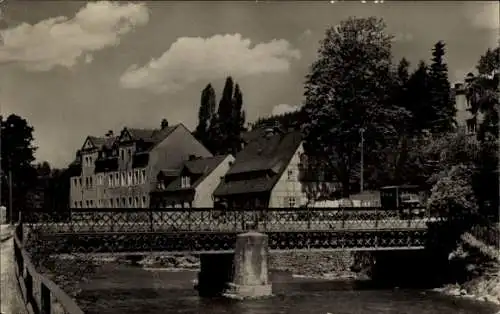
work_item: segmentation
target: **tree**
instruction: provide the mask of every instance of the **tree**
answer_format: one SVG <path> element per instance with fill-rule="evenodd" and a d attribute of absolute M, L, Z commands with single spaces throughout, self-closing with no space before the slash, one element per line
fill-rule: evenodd
<path fill-rule="evenodd" d="M 36 182 L 36 172 L 32 164 L 35 159 L 34 154 L 36 148 L 32 143 L 34 139 L 33 134 L 34 128 L 28 124 L 26 120 L 16 114 L 12 114 L 5 119 L 0 116 L 1 132 L 1 160 L 3 188 L 2 189 L 2 200 L 9 200 L 9 192 L 8 179 L 9 171 L 12 175 L 13 214 L 17 218 L 17 211 L 24 206 L 25 200 L 25 196 L 29 188 L 33 186 Z"/>
<path fill-rule="evenodd" d="M 448 78 L 448 71 L 446 63 L 444 62 L 445 48 L 444 42 L 440 41 L 434 45 L 432 54 L 433 56 L 429 72 L 430 84 L 430 102 L 435 114 L 433 124 L 430 130 L 434 133 L 448 132 L 454 129 L 455 123 L 454 119 L 456 114 L 455 102 L 451 96 L 450 84 Z"/>
<path fill-rule="evenodd" d="M 472 74 L 468 75 L 468 79 L 467 97 L 471 104 L 472 114 L 475 115 L 478 124 L 478 129 L 477 138 L 480 143 L 480 157 L 476 167 L 478 171 L 474 183 L 481 213 L 485 215 L 494 217 L 498 220 L 499 193 L 498 166 L 498 149 L 499 141 L 498 134 L 499 128 L 498 124 L 499 116 L 499 92 L 500 74 L 498 70 L 500 66 L 500 59 L 499 59 L 500 47 L 494 50 L 488 49 L 483 56 L 481 56 L 476 67 L 478 71 L 477 77 Z"/>
<path fill-rule="evenodd" d="M 469 165 L 465 164 L 453 165 L 448 171 L 443 173 L 431 190 L 431 195 L 428 204 L 431 210 L 443 217 L 447 216 L 458 217 L 477 213 L 478 209 L 477 200 L 472 185 L 472 180 L 474 169 Z"/>
<path fill-rule="evenodd" d="M 210 149 L 209 137 L 208 134 L 210 123 L 215 114 L 216 104 L 216 98 L 215 91 L 211 85 L 212 84 L 208 84 L 203 90 L 201 94 L 200 106 L 198 114 L 198 124 L 195 131 L 195 137 L 208 148 Z"/>
<path fill-rule="evenodd" d="M 413 131 L 411 132 L 415 135 L 421 134 L 422 131 L 430 129 L 432 126 L 432 121 L 436 119 L 430 104 L 430 99 L 429 88 L 430 80 L 428 72 L 428 67 L 424 61 L 420 61 L 417 67 L 408 79 L 407 86 L 407 98 L 406 96 L 407 103 L 406 108 L 411 112 L 412 118 L 408 124 L 408 128 Z"/>
<path fill-rule="evenodd" d="M 236 84 L 232 101 L 232 116 L 228 123 L 230 153 L 234 155 L 241 150 L 241 132 L 245 130 L 245 112 L 243 109 L 243 97 L 242 93 L 238 84 Z"/>
<path fill-rule="evenodd" d="M 385 22 L 373 17 L 368 18 L 350 18 L 341 22 L 339 26 L 328 28 L 318 51 L 318 58 L 312 65 L 306 78 L 304 111 L 307 120 L 302 128 L 305 138 L 304 147 L 307 154 L 324 164 L 335 173 L 342 186 L 343 196 L 349 196 L 351 189 L 350 184 L 353 175 L 359 171 L 360 149 L 360 128 L 365 129 L 365 149 L 374 154 L 390 140 L 397 138 L 395 125 L 401 116 L 399 108 L 391 103 L 390 91 L 393 83 L 393 75 L 391 69 L 391 44 L 392 36 L 385 34 Z"/>
<path fill-rule="evenodd" d="M 209 145 L 213 154 L 236 154 L 241 148 L 241 132 L 245 130 L 245 113 L 243 109 L 243 98 L 241 90 L 238 84 L 235 84 L 232 77 L 227 77 L 220 102 L 217 109 L 217 113 L 212 115 L 207 133 Z"/>

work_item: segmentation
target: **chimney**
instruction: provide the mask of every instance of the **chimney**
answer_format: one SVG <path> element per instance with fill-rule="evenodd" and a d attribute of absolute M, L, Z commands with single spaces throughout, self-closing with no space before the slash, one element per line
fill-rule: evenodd
<path fill-rule="evenodd" d="M 161 124 L 161 128 L 162 130 L 169 126 L 167 119 L 162 119 Z"/>
<path fill-rule="evenodd" d="M 108 130 L 108 132 L 104 135 L 107 137 L 113 137 L 114 133 L 113 130 Z"/>

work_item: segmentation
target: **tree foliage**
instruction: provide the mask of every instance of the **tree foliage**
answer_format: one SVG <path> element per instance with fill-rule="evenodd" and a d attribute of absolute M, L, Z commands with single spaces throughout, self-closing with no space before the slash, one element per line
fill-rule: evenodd
<path fill-rule="evenodd" d="M 25 206 L 25 197 L 27 192 L 36 182 L 36 172 L 32 164 L 35 159 L 34 154 L 36 147 L 33 146 L 33 134 L 34 128 L 23 118 L 15 114 L 11 114 L 5 119 L 0 116 L 1 132 L 1 149 L 2 185 L 2 199 L 7 203 L 9 196 L 9 185 L 8 174 L 12 173 L 13 216 L 17 218 L 17 210 Z"/>
<path fill-rule="evenodd" d="M 433 115 L 428 118 L 433 119 L 431 127 L 431 132 L 436 133 L 447 132 L 453 130 L 455 125 L 454 120 L 456 112 L 455 103 L 451 95 L 450 84 L 448 78 L 448 71 L 447 66 L 444 60 L 445 52 L 445 46 L 444 42 L 440 41 L 434 45 L 432 56 L 433 56 L 429 71 L 430 103 L 433 110 Z"/>
<path fill-rule="evenodd" d="M 217 112 L 213 115 L 215 99 L 215 93 L 207 92 L 209 96 L 206 96 L 208 105 L 205 106 L 209 109 L 203 111 L 212 112 L 207 130 L 205 142 L 207 147 L 215 154 L 236 154 L 241 148 L 241 134 L 245 129 L 245 113 L 243 109 L 243 95 L 238 84 L 235 84 L 232 77 L 227 77 L 219 104 L 217 108 Z M 199 124 L 200 129 L 204 128 L 206 124 Z M 209 114 L 203 116 L 209 117 Z"/>
<path fill-rule="evenodd" d="M 370 18 L 350 18 L 341 22 L 339 26 L 328 28 L 319 48 L 317 60 L 312 64 L 310 71 L 306 78 L 304 111 L 307 119 L 303 127 L 306 152 L 325 163 L 332 169 L 341 183 L 344 196 L 350 195 L 350 180 L 352 175 L 359 171 L 360 149 L 360 129 L 364 128 L 366 151 L 376 152 L 386 145 L 387 141 L 397 138 L 397 124 L 403 114 L 399 107 L 392 103 L 390 93 L 394 78 L 391 68 L 391 36 L 385 33 L 385 25 L 382 20 L 370 16 Z"/>
<path fill-rule="evenodd" d="M 203 90 L 201 94 L 200 106 L 198 114 L 198 123 L 197 127 L 195 131 L 195 137 L 200 141 L 206 146 L 208 147 L 210 146 L 208 133 L 210 124 L 214 116 L 216 107 L 216 98 L 215 91 L 210 83 Z"/>

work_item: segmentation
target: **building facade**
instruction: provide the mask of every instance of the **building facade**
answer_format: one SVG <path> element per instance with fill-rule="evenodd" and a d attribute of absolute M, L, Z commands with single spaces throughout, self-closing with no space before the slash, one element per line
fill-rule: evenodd
<path fill-rule="evenodd" d="M 211 153 L 199 142 L 195 138 L 183 124 L 172 126 L 164 125 L 159 129 L 137 129 L 125 127 L 118 136 L 96 137 L 88 136 L 79 154 L 80 166 L 81 170 L 79 175 L 71 177 L 70 198 L 70 206 L 76 208 L 101 208 L 126 207 L 130 208 L 149 207 L 150 203 L 150 193 L 156 186 L 156 174 L 162 169 L 168 168 L 173 169 L 180 168 L 187 159 L 192 155 L 200 157 L 212 157 Z"/>
<path fill-rule="evenodd" d="M 205 158 L 196 158 L 193 156 L 183 164 L 182 168 L 177 170 L 167 169 L 160 171 L 157 177 L 157 187 L 151 194 L 151 207 L 156 208 L 210 208 L 214 207 L 213 192 L 220 183 L 221 179 L 229 169 L 235 158 L 231 155 L 225 155 Z"/>
<path fill-rule="evenodd" d="M 312 194 L 322 189 L 334 192 L 338 186 L 332 179 L 317 175 L 306 177 L 305 156 L 302 141 L 302 137 L 299 131 L 283 131 L 278 128 L 261 130 L 260 136 L 252 135 L 242 150 L 235 157 L 235 161 L 217 188 L 214 192 L 215 206 L 220 207 L 252 208 L 281 207 L 295 208 L 307 205 L 311 200 Z"/>

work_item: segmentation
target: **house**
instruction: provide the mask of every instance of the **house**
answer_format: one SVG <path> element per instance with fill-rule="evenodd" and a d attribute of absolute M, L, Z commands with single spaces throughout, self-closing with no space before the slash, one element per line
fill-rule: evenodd
<path fill-rule="evenodd" d="M 212 157 L 211 153 L 199 142 L 195 138 L 185 126 L 181 124 L 170 126 L 163 121 L 160 129 L 138 129 L 125 127 L 117 137 L 110 134 L 104 137 L 87 137 L 78 155 L 80 171 L 71 177 L 70 198 L 70 206 L 78 208 L 137 207 L 149 207 L 149 199 L 150 193 L 156 186 L 156 175 L 162 169 L 175 169 L 181 167 L 191 154 L 200 157 Z"/>
<path fill-rule="evenodd" d="M 299 207 L 308 203 L 310 198 L 309 192 L 312 186 L 321 186 L 330 182 L 322 176 L 306 179 L 305 166 L 306 159 L 304 152 L 301 131 L 284 131 L 277 127 L 272 128 L 260 129 L 244 136 L 244 147 L 236 156 L 233 164 L 218 187 L 214 191 L 215 206 L 239 208 L 294 207 Z M 328 186 L 333 189 L 333 183 Z"/>
<path fill-rule="evenodd" d="M 214 204 L 212 196 L 213 192 L 220 182 L 222 177 L 225 175 L 234 159 L 233 155 L 224 155 L 204 158 L 197 158 L 193 156 L 187 161 L 185 161 L 182 167 L 178 169 L 165 169 L 159 172 L 157 179 L 157 188 L 151 194 L 151 207 L 156 208 L 212 208 Z"/>

